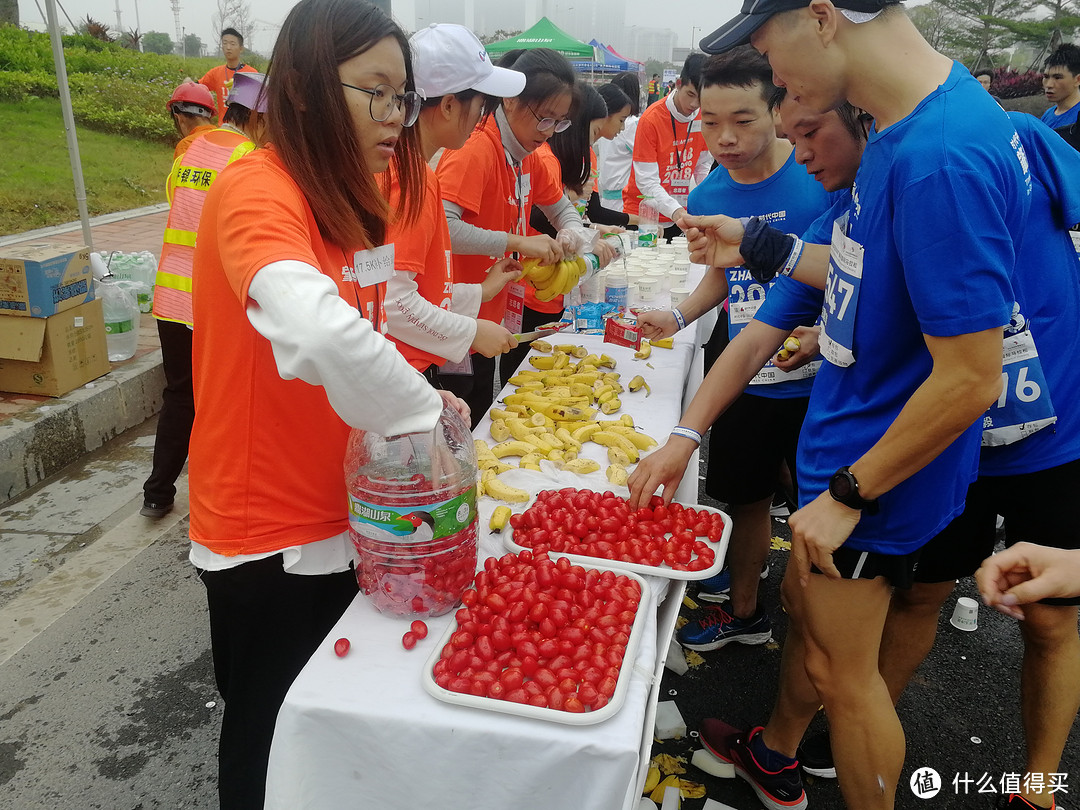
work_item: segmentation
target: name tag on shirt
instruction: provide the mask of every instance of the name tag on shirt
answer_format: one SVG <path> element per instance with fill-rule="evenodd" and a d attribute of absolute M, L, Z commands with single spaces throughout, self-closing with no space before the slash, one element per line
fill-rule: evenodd
<path fill-rule="evenodd" d="M 372 249 L 356 251 L 353 258 L 353 267 L 357 283 L 362 287 L 368 287 L 380 283 L 386 282 L 393 276 L 395 255 L 393 243 Z"/>
<path fill-rule="evenodd" d="M 702 131 L 702 121 L 698 118 L 691 122 L 687 133 L 693 134 Z"/>
<path fill-rule="evenodd" d="M 518 199 L 522 201 L 527 201 L 531 193 L 531 174 L 521 174 L 520 179 L 518 193 Z"/>

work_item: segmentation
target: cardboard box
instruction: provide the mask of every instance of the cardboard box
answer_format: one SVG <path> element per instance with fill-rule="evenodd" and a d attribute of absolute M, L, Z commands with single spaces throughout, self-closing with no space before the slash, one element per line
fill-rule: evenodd
<path fill-rule="evenodd" d="M 0 317 L 0 391 L 58 397 L 110 371 L 101 301 L 93 301 L 46 318 L 16 318 Z"/>
<path fill-rule="evenodd" d="M 93 281 L 88 248 L 52 245 L 42 243 L 4 249 L 0 254 L 0 314 L 44 318 L 94 300 Z"/>

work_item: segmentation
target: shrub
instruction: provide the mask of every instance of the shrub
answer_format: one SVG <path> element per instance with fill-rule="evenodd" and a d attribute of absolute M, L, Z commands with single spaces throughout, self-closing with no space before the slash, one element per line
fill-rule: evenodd
<path fill-rule="evenodd" d="M 55 75 L 48 74 L 38 71 L 33 72 L 11 71 L 0 71 L 0 100 L 9 101 L 19 101 L 31 97 L 57 97 L 59 93 Z"/>
<path fill-rule="evenodd" d="M 1001 98 L 1020 98 L 1035 95 L 1041 95 L 1043 91 L 1042 84 L 1042 74 L 1037 71 L 1027 71 L 1022 73 L 1011 68 L 998 68 L 993 70 L 993 74 L 990 92 Z"/>

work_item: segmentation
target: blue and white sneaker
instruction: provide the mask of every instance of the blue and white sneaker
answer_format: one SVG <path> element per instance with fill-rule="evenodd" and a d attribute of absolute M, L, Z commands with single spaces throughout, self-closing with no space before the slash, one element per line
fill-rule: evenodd
<path fill-rule="evenodd" d="M 730 584 L 730 572 L 728 567 L 724 567 L 719 573 L 709 578 L 700 581 L 696 598 L 703 601 L 721 603 L 729 600 Z M 767 561 L 763 566 L 760 576 L 761 580 L 767 580 L 770 570 Z"/>
<path fill-rule="evenodd" d="M 753 617 L 746 619 L 733 617 L 720 607 L 712 607 L 704 618 L 689 622 L 677 631 L 676 637 L 679 643 L 685 648 L 697 651 L 712 651 L 734 642 L 752 645 L 764 644 L 772 638 L 771 625 L 767 613 L 760 609 Z"/>

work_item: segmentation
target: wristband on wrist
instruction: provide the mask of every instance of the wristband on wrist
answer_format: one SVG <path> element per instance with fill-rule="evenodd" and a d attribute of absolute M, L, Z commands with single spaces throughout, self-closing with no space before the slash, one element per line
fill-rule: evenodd
<path fill-rule="evenodd" d="M 672 313 L 677 323 L 679 330 L 685 329 L 686 323 L 684 316 L 678 308 L 673 308 Z"/>
<path fill-rule="evenodd" d="M 787 276 L 791 275 L 800 258 L 805 243 L 800 239 L 794 236 L 794 243 L 790 253 L 783 267 L 780 272 L 781 275 Z"/>
<path fill-rule="evenodd" d="M 791 255 L 795 237 L 770 226 L 762 217 L 751 217 L 744 227 L 744 235 L 740 245 L 740 253 L 743 258 L 745 267 L 755 280 L 764 283 L 770 281 L 780 272 Z"/>
<path fill-rule="evenodd" d="M 702 435 L 694 429 L 683 426 L 676 426 L 670 431 L 670 435 L 683 437 L 691 440 L 700 446 L 702 439 Z"/>

